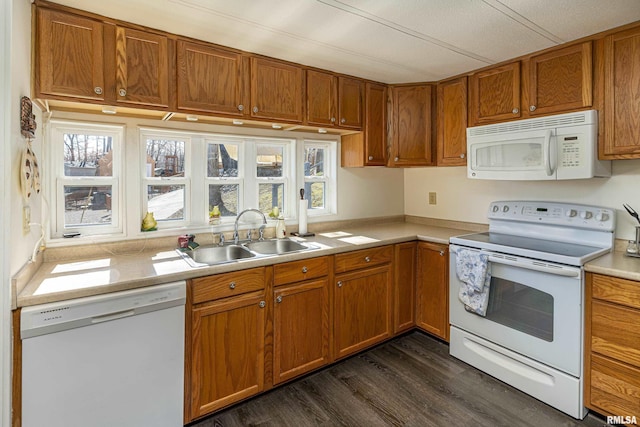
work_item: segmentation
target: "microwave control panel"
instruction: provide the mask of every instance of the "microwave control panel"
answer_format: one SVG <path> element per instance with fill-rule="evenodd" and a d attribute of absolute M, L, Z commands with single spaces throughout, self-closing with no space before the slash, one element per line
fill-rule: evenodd
<path fill-rule="evenodd" d="M 565 168 L 580 167 L 583 160 L 581 150 L 581 139 L 579 135 L 559 135 L 557 137 L 560 148 L 560 153 L 559 166 Z"/>

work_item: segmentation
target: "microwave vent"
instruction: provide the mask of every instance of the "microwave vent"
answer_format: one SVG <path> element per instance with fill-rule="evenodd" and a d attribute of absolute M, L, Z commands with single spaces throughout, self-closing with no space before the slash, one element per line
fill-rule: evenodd
<path fill-rule="evenodd" d="M 508 133 L 533 130 L 562 127 L 574 125 L 581 125 L 590 122 L 595 124 L 595 110 L 591 110 L 578 113 L 573 113 L 511 122 L 468 128 L 468 136 L 479 136 Z"/>

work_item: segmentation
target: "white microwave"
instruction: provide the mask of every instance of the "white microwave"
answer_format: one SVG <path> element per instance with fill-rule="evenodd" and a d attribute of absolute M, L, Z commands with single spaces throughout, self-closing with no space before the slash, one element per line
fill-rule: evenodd
<path fill-rule="evenodd" d="M 611 162 L 598 160 L 597 153 L 597 110 L 590 110 L 573 113 L 467 128 L 467 177 L 474 179 L 515 180 L 564 180 L 611 176 Z"/>

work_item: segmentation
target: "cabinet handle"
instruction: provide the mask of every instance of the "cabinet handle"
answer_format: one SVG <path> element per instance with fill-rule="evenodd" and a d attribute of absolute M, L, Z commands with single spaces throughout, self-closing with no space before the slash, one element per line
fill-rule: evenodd
<path fill-rule="evenodd" d="M 529 108 L 530 111 L 532 112 L 536 110 L 536 106 L 535 105 L 531 105 Z"/>
<path fill-rule="evenodd" d="M 460 156 L 461 159 L 464 159 L 466 157 L 464 153 L 461 153 Z"/>
<path fill-rule="evenodd" d="M 101 95 L 103 93 L 103 89 L 100 87 L 95 87 L 94 90 L 95 93 L 99 95 Z"/>
<path fill-rule="evenodd" d="M 237 106 L 239 107 L 237 107 L 239 111 L 243 111 L 244 110 L 244 106 L 241 104 L 239 105 Z"/>
<path fill-rule="evenodd" d="M 346 119 L 344 118 L 342 118 L 341 121 L 342 124 L 346 123 Z"/>
<path fill-rule="evenodd" d="M 236 288 L 236 284 L 235 282 L 231 282 L 229 285 L 230 290 L 231 289 L 235 289 Z"/>
<path fill-rule="evenodd" d="M 335 123 L 336 122 L 336 118 L 335 117 L 331 117 L 330 121 L 332 122 L 330 123 Z"/>
<path fill-rule="evenodd" d="M 301 273 L 307 273 L 308 271 L 307 267 L 305 266 L 303 266 L 301 271 L 303 272 Z"/>
<path fill-rule="evenodd" d="M 257 106 L 254 106 L 252 110 L 254 114 L 255 113 L 258 113 L 259 110 Z"/>
<path fill-rule="evenodd" d="M 125 89 L 121 89 L 119 90 L 119 94 L 121 97 L 125 97 L 127 93 Z"/>
<path fill-rule="evenodd" d="M 260 301 L 259 306 L 260 308 L 264 308 L 266 306 L 266 302 L 264 301 Z"/>
<path fill-rule="evenodd" d="M 343 286 L 343 282 L 342 281 L 338 281 L 337 284 L 338 287 L 342 287 Z"/>
<path fill-rule="evenodd" d="M 368 160 L 371 161 L 374 159 L 373 156 L 368 156 Z"/>
<path fill-rule="evenodd" d="M 440 252 L 439 250 L 439 255 L 442 256 L 444 256 L 445 253 L 442 249 Z"/>
<path fill-rule="evenodd" d="M 512 111 L 513 114 L 517 114 L 519 113 L 519 109 L 518 108 L 514 108 Z"/>
<path fill-rule="evenodd" d="M 276 299 L 277 304 L 278 303 L 281 303 L 282 301 L 282 296 L 278 296 Z"/>
<path fill-rule="evenodd" d="M 366 256 L 364 259 L 366 263 L 369 263 L 371 260 L 369 256 Z"/>

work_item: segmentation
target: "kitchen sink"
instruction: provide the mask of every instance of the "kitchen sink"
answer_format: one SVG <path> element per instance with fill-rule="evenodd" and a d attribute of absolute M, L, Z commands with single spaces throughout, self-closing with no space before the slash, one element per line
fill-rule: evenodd
<path fill-rule="evenodd" d="M 217 246 L 200 246 L 193 250 L 177 250 L 189 265 L 193 267 L 199 267 L 207 265 L 213 265 L 227 263 L 244 259 L 255 257 L 256 255 L 246 248 L 240 245 L 232 244 L 231 245 Z"/>
<path fill-rule="evenodd" d="M 264 255 L 279 255 L 289 253 L 310 250 L 315 248 L 313 247 L 306 246 L 289 239 L 270 239 L 272 240 L 257 241 L 246 243 L 243 245 L 253 252 Z"/>

